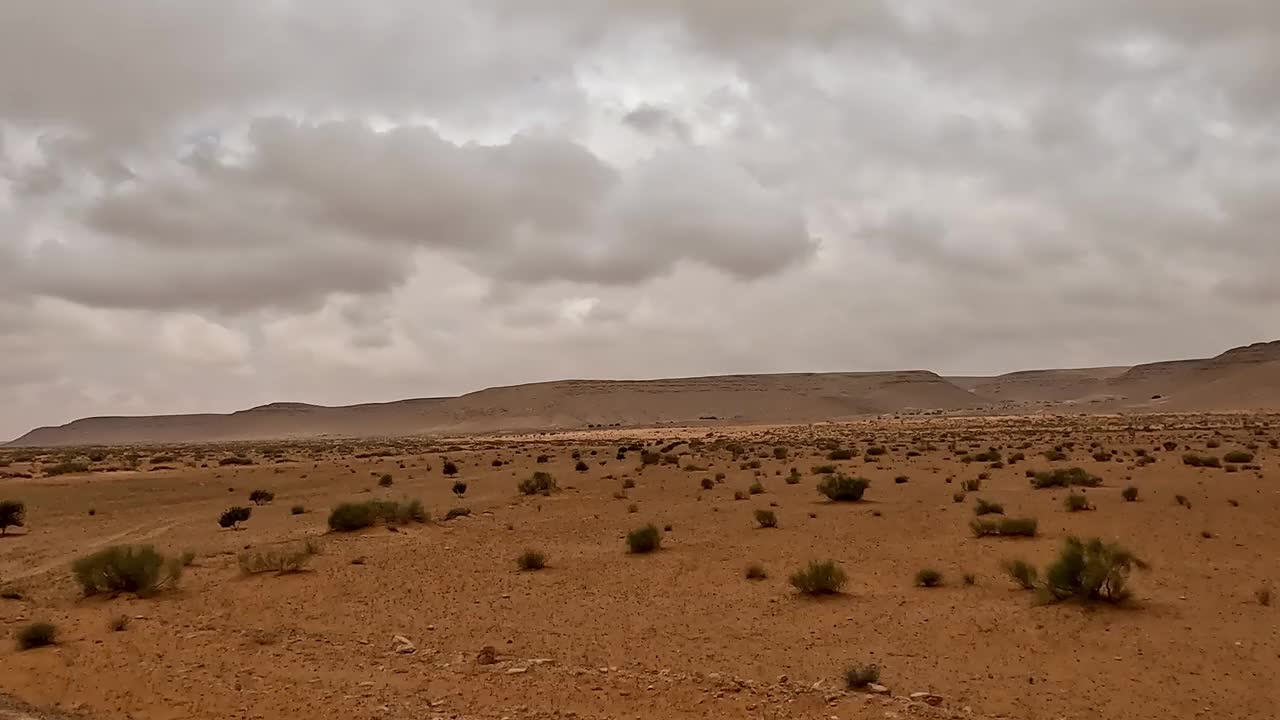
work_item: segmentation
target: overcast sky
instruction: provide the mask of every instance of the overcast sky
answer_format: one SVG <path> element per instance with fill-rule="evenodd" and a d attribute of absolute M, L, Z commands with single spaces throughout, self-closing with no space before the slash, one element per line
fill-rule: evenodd
<path fill-rule="evenodd" d="M 231 410 L 282 400 L 335 404 L 460 393 L 486 386 L 571 377 L 616 378 L 751 372 L 924 368 L 962 375 L 1035 367 L 1104 365 L 1203 355 L 1280 335 L 1280 9 L 1277 0 L 914 0 L 199 0 L 4 0 L 0 5 L 0 439 L 86 415 Z"/>

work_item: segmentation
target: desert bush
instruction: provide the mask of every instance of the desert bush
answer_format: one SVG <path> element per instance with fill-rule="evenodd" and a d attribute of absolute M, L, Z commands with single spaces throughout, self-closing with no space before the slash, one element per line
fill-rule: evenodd
<path fill-rule="evenodd" d="M 661 541 L 661 533 L 655 525 L 650 524 L 627 533 L 626 540 L 630 552 L 634 554 L 647 554 L 660 549 Z"/>
<path fill-rule="evenodd" d="M 914 580 L 915 585 L 922 587 L 936 587 L 941 585 L 943 577 L 940 571 L 929 568 L 925 568 L 916 573 Z"/>
<path fill-rule="evenodd" d="M 662 459 L 661 453 L 647 450 L 641 451 L 641 459 L 642 465 L 655 465 L 660 463 Z"/>
<path fill-rule="evenodd" d="M 266 490 L 258 489 L 251 492 L 248 499 L 255 504 L 260 505 L 272 502 L 274 499 L 274 493 Z"/>
<path fill-rule="evenodd" d="M 243 551 L 237 556 L 240 571 L 245 574 L 257 574 L 271 572 L 286 574 L 301 572 L 316 553 L 316 547 L 309 542 L 299 547 L 286 548 L 282 547 Z"/>
<path fill-rule="evenodd" d="M 1021 536 L 1032 537 L 1036 535 L 1038 524 L 1034 518 L 1010 518 L 1002 517 L 996 518 L 980 517 L 973 519 L 970 523 L 970 527 L 975 537 L 994 536 Z"/>
<path fill-rule="evenodd" d="M 1128 486 L 1121 493 L 1123 499 L 1128 502 L 1133 502 L 1137 500 L 1139 493 L 1139 489 L 1133 486 Z"/>
<path fill-rule="evenodd" d="M 835 502 L 855 502 L 860 501 L 870 484 L 869 480 L 859 477 L 850 477 L 840 473 L 828 477 L 817 485 L 818 492 Z"/>
<path fill-rule="evenodd" d="M 445 461 L 442 466 L 442 472 L 447 476 L 453 476 L 459 473 L 458 467 L 454 461 Z"/>
<path fill-rule="evenodd" d="M 298 515 L 305 514 L 306 510 L 305 506 L 298 504 L 300 505 L 293 505 L 290 510 L 292 515 Z"/>
<path fill-rule="evenodd" d="M 785 480 L 785 484 L 792 485 L 799 484 L 802 478 L 802 476 L 796 468 L 792 468 Z"/>
<path fill-rule="evenodd" d="M 778 446 L 773 448 L 773 455 L 775 459 L 782 460 L 787 458 L 789 451 L 787 447 Z"/>
<path fill-rule="evenodd" d="M 1001 566 L 1006 575 L 1008 576 L 1024 589 L 1029 590 L 1035 589 L 1038 583 L 1038 572 L 1036 568 L 1030 564 L 1022 560 L 1005 560 Z"/>
<path fill-rule="evenodd" d="M 244 466 L 253 464 L 253 460 L 244 456 L 228 456 L 219 460 L 219 466 Z"/>
<path fill-rule="evenodd" d="M 845 670 L 844 677 L 846 687 L 851 690 L 860 690 L 878 682 L 880 678 L 880 670 L 878 666 L 873 664 L 866 665 L 854 665 L 849 667 Z"/>
<path fill-rule="evenodd" d="M 1178 445 L 1177 441 L 1166 441 L 1161 444 L 1165 451 L 1173 451 L 1177 449 Z"/>
<path fill-rule="evenodd" d="M 895 484 L 904 484 L 909 482 L 909 477 L 905 475 L 899 475 L 894 478 Z"/>
<path fill-rule="evenodd" d="M 108 623 L 108 628 L 114 632 L 122 632 L 126 630 L 130 621 L 130 616 L 121 614 L 112 617 Z"/>
<path fill-rule="evenodd" d="M 132 592 L 139 595 L 147 595 L 174 583 L 180 578 L 183 566 L 180 558 L 167 558 L 150 546 L 111 546 L 76 560 L 72 566 L 73 574 L 85 594 Z"/>
<path fill-rule="evenodd" d="M 1085 511 L 1093 509 L 1089 502 L 1088 498 L 1083 494 L 1071 492 L 1064 498 L 1064 506 L 1068 512 L 1076 512 Z"/>
<path fill-rule="evenodd" d="M 953 493 L 952 498 L 954 503 L 963 503 L 967 497 L 966 493 L 962 491 Z"/>
<path fill-rule="evenodd" d="M 849 460 L 853 458 L 853 453 L 850 449 L 840 449 L 832 450 L 827 456 L 828 460 L 836 461 Z"/>
<path fill-rule="evenodd" d="M 961 485 L 962 489 L 967 492 L 976 492 L 980 490 L 982 482 L 981 479 L 970 479 L 962 482 Z"/>
<path fill-rule="evenodd" d="M 623 489 L 630 489 L 635 488 L 636 484 L 634 479 L 630 478 L 623 479 L 622 485 Z"/>
<path fill-rule="evenodd" d="M 864 454 L 867 457 L 877 457 L 885 455 L 887 452 L 886 448 L 882 446 L 872 446 L 867 448 Z"/>
<path fill-rule="evenodd" d="M 1126 586 L 1132 568 L 1146 569 L 1146 564 L 1120 545 L 1095 538 L 1086 542 L 1074 537 L 1067 537 L 1057 559 L 1045 570 L 1042 588 L 1046 599 L 1053 600 L 1078 599 L 1084 601 L 1120 602 L 1128 598 L 1130 594 Z"/>
<path fill-rule="evenodd" d="M 1223 461 L 1230 463 L 1243 464 L 1253 462 L 1254 456 L 1252 453 L 1244 451 L 1233 451 L 1226 453 L 1223 457 Z"/>
<path fill-rule="evenodd" d="M 9 527 L 24 527 L 26 510 L 24 502 L 13 500 L 0 500 L 0 535 L 6 534 Z"/>
<path fill-rule="evenodd" d="M 1221 466 L 1221 462 L 1216 456 L 1206 455 L 1200 455 L 1193 453 L 1185 453 L 1182 457 L 1183 464 L 1194 467 L 1200 467 L 1217 468 Z"/>
<path fill-rule="evenodd" d="M 1078 467 L 1056 469 L 1051 471 L 1036 472 L 1031 479 L 1031 484 L 1037 489 L 1080 486 L 1085 487 L 1096 487 L 1102 485 L 1102 479 L 1089 473 L 1083 469 Z"/>
<path fill-rule="evenodd" d="M 328 519 L 328 525 L 332 531 L 343 532 L 351 532 L 369 527 L 380 521 L 388 523 L 405 524 L 412 522 L 424 523 L 429 521 L 429 516 L 420 500 L 408 500 L 400 502 L 391 500 L 376 499 L 362 502 L 353 502 L 341 503 L 332 510 Z"/>
<path fill-rule="evenodd" d="M 704 477 L 700 483 L 702 489 L 707 490 L 711 490 L 715 487 L 715 483 L 712 479 L 708 477 Z"/>
<path fill-rule="evenodd" d="M 90 471 L 90 465 L 86 462 L 70 460 L 62 462 L 46 467 L 42 468 L 43 472 L 47 476 L 58 476 L 66 474 L 85 473 Z"/>
<path fill-rule="evenodd" d="M 536 460 L 535 460 L 537 464 L 546 464 L 550 460 L 549 456 L 545 454 L 537 455 Z M 622 454 L 621 452 L 618 454 Z"/>
<path fill-rule="evenodd" d="M 516 563 L 519 570 L 524 571 L 534 571 L 546 568 L 547 558 L 546 554 L 540 551 L 532 549 L 525 549 L 516 559 Z"/>
<path fill-rule="evenodd" d="M 384 474 L 379 477 L 378 484 L 379 486 L 385 488 L 391 487 L 394 483 L 393 477 L 389 474 Z"/>
<path fill-rule="evenodd" d="M 1220 447 L 1221 444 L 1219 440 L 1215 439 L 1211 439 L 1206 442 L 1206 447 L 1210 449 L 1214 449 Z"/>
<path fill-rule="evenodd" d="M 24 626 L 17 631 L 16 640 L 18 648 L 23 651 L 51 645 L 56 642 L 57 630 L 53 624 L 46 622 L 35 622 Z"/>
<path fill-rule="evenodd" d="M 558 489 L 555 479 L 548 473 L 539 471 L 534 473 L 531 477 L 522 481 L 518 485 L 518 490 L 525 495 L 534 495 L 539 494 L 547 496 Z"/>
<path fill-rule="evenodd" d="M 812 474 L 818 475 L 819 474 L 834 474 L 837 468 L 833 465 L 819 465 L 813 467 L 811 470 Z"/>
<path fill-rule="evenodd" d="M 744 572 L 745 578 L 751 580 L 762 580 L 767 578 L 767 572 L 763 565 L 759 563 L 749 563 Z"/>
<path fill-rule="evenodd" d="M 749 496 L 743 491 L 739 490 L 735 490 L 732 498 L 736 501 L 746 500 Z"/>
<path fill-rule="evenodd" d="M 758 526 L 762 528 L 776 528 L 778 523 L 776 515 L 772 510 L 756 509 L 754 515 Z"/>
<path fill-rule="evenodd" d="M 751 484 L 748 489 L 749 494 L 754 495 L 760 494 L 764 493 L 764 486 L 758 481 Z"/>
<path fill-rule="evenodd" d="M 224 511 L 219 518 L 218 523 L 221 528 L 238 528 L 239 523 L 247 521 L 251 517 L 252 509 L 248 507 L 238 506 L 234 506 Z"/>
<path fill-rule="evenodd" d="M 451 490 L 458 498 L 462 498 L 466 493 L 468 489 L 467 483 L 463 481 L 455 481 L 452 485 Z"/>
<path fill-rule="evenodd" d="M 1259 605 L 1266 607 L 1270 606 L 1272 602 L 1272 591 L 1269 585 L 1264 584 L 1255 590 L 1254 596 Z"/>
<path fill-rule="evenodd" d="M 586 472 L 590 469 L 586 462 L 582 460 L 578 460 L 575 466 L 575 471 L 580 472 Z"/>
<path fill-rule="evenodd" d="M 447 521 L 455 519 L 459 517 L 469 517 L 471 514 L 471 510 L 466 507 L 454 507 L 447 511 L 444 519 Z"/>
<path fill-rule="evenodd" d="M 847 582 L 847 576 L 832 559 L 826 561 L 811 561 L 805 568 L 795 572 L 790 577 L 790 583 L 800 592 L 806 595 L 838 594 Z"/>
<path fill-rule="evenodd" d="M 998 503 L 989 501 L 979 498 L 976 502 L 974 509 L 975 515 L 980 516 L 992 514 L 1004 514 L 1004 509 L 1002 505 Z"/>

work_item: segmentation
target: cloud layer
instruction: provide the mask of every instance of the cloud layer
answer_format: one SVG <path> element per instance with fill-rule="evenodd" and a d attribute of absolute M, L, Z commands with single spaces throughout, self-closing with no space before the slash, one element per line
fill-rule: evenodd
<path fill-rule="evenodd" d="M 626 377 L 753 371 L 927 367 L 946 372 L 993 372 L 1028 366 L 1105 364 L 1209 353 L 1276 334 L 1280 145 L 1280 6 L 1268 0 L 894 1 L 817 0 L 792 6 L 765 0 L 487 0 L 473 2 L 306 3 L 14 0 L 0 6 L 0 436 L 88 414 L 232 409 L 277 400 L 347 402 L 459 392 L 493 384 L 569 376 Z"/>

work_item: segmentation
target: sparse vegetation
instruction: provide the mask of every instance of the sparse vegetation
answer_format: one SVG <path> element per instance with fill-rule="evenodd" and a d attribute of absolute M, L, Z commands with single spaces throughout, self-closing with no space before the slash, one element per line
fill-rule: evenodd
<path fill-rule="evenodd" d="M 309 541 L 300 546 L 294 547 L 277 547 L 243 551 L 237 557 L 240 570 L 245 574 L 258 574 L 272 572 L 279 574 L 288 574 L 301 572 L 310 560 L 318 551 L 317 545 Z"/>
<path fill-rule="evenodd" d="M 974 508 L 974 515 L 981 516 L 995 514 L 1004 514 L 1004 509 L 1002 505 L 998 503 L 988 501 L 980 498 L 976 500 Z"/>
<path fill-rule="evenodd" d="M 866 489 L 870 486 L 870 481 L 864 478 L 847 476 L 841 473 L 826 478 L 818 484 L 817 491 L 833 502 L 857 502 L 862 499 Z"/>
<path fill-rule="evenodd" d="M 546 554 L 538 550 L 530 549 L 525 549 L 516 559 L 516 564 L 519 570 L 524 571 L 537 571 L 545 568 L 547 563 L 547 558 Z"/>
<path fill-rule="evenodd" d="M 1254 458 L 1252 453 L 1244 451 L 1233 451 L 1227 453 L 1223 456 L 1222 460 L 1228 463 L 1243 464 L 1252 463 Z"/>
<path fill-rule="evenodd" d="M 539 471 L 534 473 L 531 477 L 522 481 L 518 485 L 519 492 L 525 495 L 538 495 L 549 496 L 558 489 L 556 481 L 549 473 Z"/>
<path fill-rule="evenodd" d="M 252 508 L 241 506 L 234 506 L 224 511 L 219 518 L 218 522 L 219 526 L 225 529 L 238 529 L 240 523 L 245 522 L 250 519 L 252 512 Z"/>
<path fill-rule="evenodd" d="M 847 576 L 833 560 L 825 561 L 812 561 L 804 568 L 792 574 L 790 578 L 790 584 L 803 594 L 812 596 L 834 594 L 840 593 L 847 581 Z"/>
<path fill-rule="evenodd" d="M 1025 561 L 1016 559 L 1004 561 L 1001 566 L 1004 572 L 1008 576 L 1022 588 L 1028 590 L 1033 590 L 1038 586 L 1039 574 L 1035 567 Z"/>
<path fill-rule="evenodd" d="M 328 519 L 328 526 L 334 532 L 352 532 L 372 526 L 378 522 L 403 525 L 412 522 L 424 523 L 429 521 L 429 516 L 420 500 L 395 501 L 391 500 L 376 499 L 360 502 L 349 502 L 340 504 L 332 510 Z"/>
<path fill-rule="evenodd" d="M 1218 457 L 1209 455 L 1200 455 L 1193 453 L 1185 453 L 1182 457 L 1183 464 L 1194 467 L 1218 468 L 1222 466 Z"/>
<path fill-rule="evenodd" d="M 942 573 L 934 569 L 926 568 L 917 572 L 914 579 L 915 586 L 931 588 L 941 585 L 943 578 Z"/>
<path fill-rule="evenodd" d="M 778 521 L 775 513 L 771 510 L 757 509 L 754 514 L 756 522 L 760 528 L 773 528 L 777 527 Z"/>
<path fill-rule="evenodd" d="M 17 647 L 23 651 L 48 646 L 55 644 L 57 636 L 57 628 L 50 622 L 34 622 L 21 627 L 16 634 Z"/>
<path fill-rule="evenodd" d="M 1064 507 L 1070 512 L 1077 512 L 1091 510 L 1093 509 L 1087 497 L 1083 494 L 1071 492 L 1064 498 Z"/>
<path fill-rule="evenodd" d="M 256 505 L 261 505 L 269 503 L 274 500 L 274 493 L 266 490 L 259 489 L 251 491 L 249 498 L 250 502 L 252 502 Z"/>
<path fill-rule="evenodd" d="M 845 670 L 844 677 L 846 688 L 852 690 L 860 690 L 864 689 L 870 685 L 878 683 L 881 675 L 879 667 L 873 664 L 855 665 L 849 667 Z"/>
<path fill-rule="evenodd" d="M 1128 486 L 1121 493 L 1123 499 L 1128 502 L 1134 502 L 1138 499 L 1139 491 L 1137 487 L 1132 486 Z"/>
<path fill-rule="evenodd" d="M 86 596 L 101 593 L 132 593 L 142 596 L 148 595 L 176 583 L 184 567 L 180 558 L 167 558 L 149 546 L 111 546 L 76 560 L 72 566 L 73 574 Z"/>
<path fill-rule="evenodd" d="M 629 550 L 633 554 L 644 554 L 651 553 L 659 549 L 661 544 L 661 533 L 655 525 L 650 524 L 643 527 L 633 530 L 625 537 Z"/>
<path fill-rule="evenodd" d="M 1072 467 L 1034 473 L 1031 479 L 1031 483 L 1036 489 L 1077 487 L 1099 487 L 1102 483 L 1102 479 L 1089 473 L 1080 467 Z"/>
<path fill-rule="evenodd" d="M 980 517 L 973 519 L 970 523 L 970 527 L 975 537 L 996 536 L 1017 536 L 1034 537 L 1037 531 L 1038 523 L 1034 518 Z"/>
<path fill-rule="evenodd" d="M 24 527 L 26 510 L 25 504 L 19 501 L 18 500 L 0 500 L 0 535 L 7 534 L 8 528 L 13 527 Z"/>
<path fill-rule="evenodd" d="M 748 493 L 752 495 L 756 495 L 764 493 L 764 486 L 759 482 L 755 482 L 750 485 L 748 489 Z"/>
<path fill-rule="evenodd" d="M 442 471 L 444 475 L 451 477 L 458 474 L 459 470 L 455 462 L 451 461 L 445 461 L 442 466 Z"/>
<path fill-rule="evenodd" d="M 1097 601 L 1116 603 L 1126 600 L 1130 595 L 1127 583 L 1132 568 L 1147 569 L 1146 564 L 1120 545 L 1096 538 L 1085 542 L 1075 537 L 1068 537 L 1064 542 L 1058 557 L 1044 572 L 1043 595 L 1050 600 L 1076 599 L 1088 602 Z"/>

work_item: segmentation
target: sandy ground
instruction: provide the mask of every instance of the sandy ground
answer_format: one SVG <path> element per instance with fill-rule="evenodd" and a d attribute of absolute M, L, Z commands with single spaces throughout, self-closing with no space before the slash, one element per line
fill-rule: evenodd
<path fill-rule="evenodd" d="M 23 597 L 0 601 L 0 692 L 24 702 L 98 718 L 874 718 L 897 717 L 1135 718 L 1264 718 L 1280 709 L 1280 608 L 1260 605 L 1255 591 L 1277 580 L 1280 543 L 1279 418 L 1244 416 L 1142 418 L 921 419 L 818 426 L 604 432 L 499 438 L 143 450 L 137 470 L 43 477 L 25 451 L 8 452 L 2 478 L 0 496 L 26 502 L 29 526 L 0 539 L 0 583 Z M 1003 576 L 998 564 L 1011 556 L 1046 564 L 1068 534 L 1119 540 L 1153 566 L 1132 578 L 1136 597 L 1128 608 L 1038 604 Z M 153 597 L 82 597 L 69 572 L 70 561 L 98 547 L 124 543 L 197 553 L 176 589 Z M 327 533 L 327 511 L 340 501 L 372 497 L 421 498 L 438 521 L 350 534 Z M 238 551 L 317 538 L 323 550 L 302 574 L 245 576 L 237 567 Z M 855 459 L 832 463 L 873 481 L 864 503 L 832 504 L 816 493 L 812 466 L 826 464 L 824 442 L 855 449 Z M 1106 480 L 1087 493 L 1096 511 L 1067 513 L 1062 490 L 1032 490 L 1023 471 L 1080 465 Z M 975 497 L 1002 502 L 1009 515 L 1038 517 L 1041 535 L 1033 539 L 974 539 L 968 529 Z M 837 559 L 851 578 L 846 594 L 820 601 L 796 595 L 786 577 L 811 559 Z M 1199 469 L 1181 464 L 1184 447 L 1216 455 L 1255 444 L 1257 470 Z M 843 691 L 841 673 L 851 663 L 877 663 L 891 698 Z M 276 493 L 240 530 L 219 529 L 217 516 L 257 487 Z M 618 445 L 657 447 L 680 436 L 703 444 L 678 446 L 679 463 L 641 467 L 639 451 L 615 460 Z M 56 623 L 61 641 L 52 647 L 19 652 L 11 637 L 35 619 Z M 648 522 L 670 527 L 656 555 L 628 555 L 623 535 Z M 540 468 L 554 474 L 562 490 L 549 497 L 518 496 L 515 484 Z M 958 453 L 992 447 L 1028 458 L 999 468 L 961 462 Z M 526 547 L 546 551 L 551 564 L 541 572 L 517 572 L 513 558 Z M 444 456 L 456 462 L 470 489 L 460 501 L 441 471 Z M 915 588 L 912 576 L 926 566 L 945 574 L 942 588 Z M 981 491 L 954 503 L 960 482 L 989 472 Z M 781 526 L 759 530 L 752 513 L 773 508 Z M 252 467 L 219 466 L 218 459 L 242 451 L 254 458 Z M 748 581 L 742 571 L 753 560 L 768 568 L 768 580 Z M 1066 442 L 1069 460 L 1051 463 L 1038 453 Z M 152 471 L 147 456 L 176 453 L 170 469 Z M 906 698 L 919 690 L 942 696 L 937 708 Z M 439 521 L 454 506 L 470 507 L 472 517 Z M 94 467 L 127 465 L 119 448 Z M 1094 460 L 1092 443 L 1117 453 L 1111 461 Z M 417 652 L 396 653 L 395 635 L 410 639 Z M 120 613 L 133 618 L 123 633 L 107 626 Z M 889 450 L 872 463 L 861 455 L 872 444 Z M 476 662 L 483 647 L 494 647 L 498 663 Z M 1120 499 L 1127 484 L 1141 489 L 1138 503 Z M 734 500 L 758 479 L 766 492 Z M 798 485 L 783 482 L 792 466 L 804 473 Z M 719 473 L 726 479 L 707 491 L 699 483 Z M 1136 466 L 1139 447 L 1158 461 Z M 589 469 L 574 471 L 576 449 Z M 381 449 L 392 456 L 356 458 Z"/>

